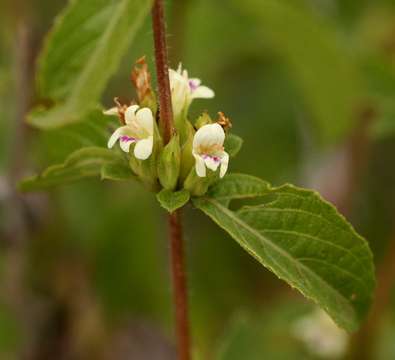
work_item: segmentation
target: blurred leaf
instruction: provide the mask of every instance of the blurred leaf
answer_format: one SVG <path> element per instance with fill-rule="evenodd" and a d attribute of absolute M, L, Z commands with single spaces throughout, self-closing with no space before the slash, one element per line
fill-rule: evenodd
<path fill-rule="evenodd" d="M 358 235 L 333 206 L 321 199 L 317 193 L 287 185 L 277 188 L 268 189 L 263 204 L 256 206 L 244 207 L 237 211 L 232 211 L 217 199 L 209 196 L 194 199 L 194 204 L 226 231 L 248 252 L 261 263 L 308 298 L 313 300 L 327 312 L 338 325 L 349 331 L 357 329 L 370 305 L 375 282 L 372 255 L 366 241 Z M 239 187 L 235 187 L 229 182 L 224 182 L 222 193 L 235 191 L 234 197 L 242 197 L 238 191 Z"/>
<path fill-rule="evenodd" d="M 42 145 L 41 147 L 43 152 L 42 157 L 48 163 L 61 161 L 71 153 L 83 147 L 95 146 L 102 147 L 107 147 L 107 143 L 110 135 L 119 124 L 118 119 L 103 114 L 101 109 L 98 108 L 89 112 L 81 118 L 81 122 L 71 124 L 55 129 L 39 133 L 38 143 Z"/>
<path fill-rule="evenodd" d="M 231 320 L 219 342 L 219 347 L 215 360 L 237 360 L 241 359 L 256 360 L 266 359 L 275 360 L 311 359 L 312 357 L 304 350 L 302 344 L 292 335 L 292 326 L 303 316 L 310 311 L 312 307 L 297 301 L 288 301 L 275 304 L 258 313 L 236 313 Z"/>
<path fill-rule="evenodd" d="M 96 147 L 87 147 L 78 150 L 73 153 L 67 158 L 63 164 L 54 165 L 47 168 L 42 174 L 30 177 L 22 181 L 19 185 L 20 191 L 33 191 L 44 190 L 51 187 L 72 182 L 88 177 L 100 176 L 101 172 L 102 166 L 111 163 L 117 163 L 125 161 L 119 153 L 104 148 Z"/>
<path fill-rule="evenodd" d="M 104 179 L 116 181 L 125 181 L 133 179 L 137 180 L 137 178 L 132 171 L 130 167 L 126 161 L 121 161 L 123 162 L 118 162 L 106 164 L 103 165 L 101 169 L 101 178 Z"/>
<path fill-rule="evenodd" d="M 243 142 L 242 138 L 236 135 L 232 134 L 228 134 L 225 139 L 224 146 L 226 152 L 232 157 L 236 156 L 240 150 L 242 146 Z"/>
<path fill-rule="evenodd" d="M 171 213 L 183 206 L 188 202 L 190 198 L 190 192 L 184 189 L 179 191 L 173 192 L 174 191 L 164 189 L 157 194 L 157 198 L 162 207 L 166 209 L 167 211 Z"/>
<path fill-rule="evenodd" d="M 395 134 L 395 108 L 394 104 L 395 98 L 395 73 L 393 65 L 390 60 L 382 56 L 376 55 L 362 59 L 362 69 L 366 79 L 370 96 L 374 99 L 374 104 L 376 112 L 377 113 L 372 128 L 372 135 L 376 141 L 377 140 L 392 136 Z"/>
<path fill-rule="evenodd" d="M 356 66 L 346 52 L 346 48 L 341 46 L 334 29 L 319 21 L 310 11 L 276 0 L 267 0 L 263 3 L 259 0 L 250 0 L 244 1 L 234 0 L 238 7 L 255 21 L 261 30 L 262 36 L 268 40 L 274 50 L 280 55 L 291 71 L 304 95 L 305 102 L 311 111 L 315 129 L 320 140 L 324 143 L 337 142 L 351 130 L 356 121 L 355 110 L 359 103 L 362 93 L 362 89 L 358 71 Z"/>
<path fill-rule="evenodd" d="M 15 353 L 21 345 L 22 339 L 22 334 L 21 329 L 18 322 L 18 319 L 14 317 L 11 309 L 2 303 L 0 303 L 0 357 L 3 359 L 8 359 L 7 355 L 10 354 L 10 360 L 11 358 L 11 353 Z"/>
<path fill-rule="evenodd" d="M 71 1 L 57 20 L 54 29 L 50 34 L 39 60 L 39 67 L 37 76 L 40 95 L 44 99 L 53 101 L 56 105 L 48 110 L 41 107 L 36 108 L 30 115 L 28 121 L 35 126 L 42 128 L 53 128 L 77 121 L 89 110 L 95 106 L 110 77 L 115 72 L 124 53 L 130 44 L 151 6 L 151 1 L 143 0 L 86 0 L 82 1 Z"/>

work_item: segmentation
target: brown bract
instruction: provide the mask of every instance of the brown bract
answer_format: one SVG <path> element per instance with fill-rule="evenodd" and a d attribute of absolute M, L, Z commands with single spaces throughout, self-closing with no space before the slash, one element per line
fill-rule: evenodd
<path fill-rule="evenodd" d="M 151 81 L 151 75 L 148 70 L 148 66 L 146 62 L 145 56 L 144 56 L 137 60 L 134 68 L 131 73 L 131 80 L 136 89 L 138 99 L 141 106 L 148 106 L 152 105 L 156 103 L 155 95 L 152 90 Z"/>
<path fill-rule="evenodd" d="M 126 124 L 125 117 L 125 113 L 128 107 L 129 106 L 125 104 L 121 104 L 118 97 L 116 97 L 115 96 L 114 101 L 118 110 L 118 114 L 121 124 L 125 125 Z"/>
<path fill-rule="evenodd" d="M 223 112 L 218 112 L 218 117 L 219 115 L 217 122 L 220 126 L 221 125 L 224 130 L 224 131 L 228 131 L 231 127 L 232 129 L 232 124 L 229 118 L 225 116 Z"/>

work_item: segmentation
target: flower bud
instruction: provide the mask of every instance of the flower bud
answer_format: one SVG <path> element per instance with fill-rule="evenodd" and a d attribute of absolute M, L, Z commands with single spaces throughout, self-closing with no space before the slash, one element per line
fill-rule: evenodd
<path fill-rule="evenodd" d="M 198 129 L 205 125 L 212 124 L 213 122 L 211 118 L 207 112 L 204 112 L 203 114 L 199 116 L 195 123 L 195 128 Z"/>
<path fill-rule="evenodd" d="M 159 156 L 158 167 L 158 174 L 159 180 L 164 189 L 173 190 L 176 188 L 178 179 L 180 172 L 181 155 L 181 151 L 179 141 L 179 136 L 175 134 L 171 139 L 169 143 L 164 147 Z"/>
<path fill-rule="evenodd" d="M 204 177 L 199 177 L 196 173 L 195 169 L 193 168 L 192 168 L 184 182 L 183 187 L 190 192 L 191 196 L 200 196 L 204 195 L 207 191 L 209 186 L 213 181 L 210 176 Z"/>
<path fill-rule="evenodd" d="M 181 144 L 184 143 L 188 135 L 188 131 L 186 123 L 188 114 L 189 107 L 194 99 L 204 98 L 206 99 L 214 97 L 214 93 L 210 88 L 201 85 L 200 79 L 194 78 L 190 78 L 187 71 L 182 69 L 181 63 L 177 71 L 170 69 L 169 70 L 170 85 L 171 89 L 172 104 L 175 126 L 180 136 Z"/>
<path fill-rule="evenodd" d="M 193 145 L 193 140 L 195 132 L 194 128 L 188 120 L 186 123 L 187 134 L 185 142 L 181 145 L 181 158 L 180 181 L 181 183 L 185 180 L 195 163 L 195 160 L 192 153 Z"/>

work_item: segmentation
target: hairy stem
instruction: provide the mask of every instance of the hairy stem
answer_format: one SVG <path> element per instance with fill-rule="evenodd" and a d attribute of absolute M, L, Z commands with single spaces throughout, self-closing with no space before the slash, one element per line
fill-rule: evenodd
<path fill-rule="evenodd" d="M 177 342 L 178 348 L 178 358 L 181 360 L 190 360 L 190 344 L 188 314 L 187 287 L 182 233 L 181 216 L 181 211 L 179 210 L 169 215 L 171 259 L 172 275 L 175 312 Z M 171 94 L 168 67 L 168 58 L 166 40 L 166 33 L 163 0 L 155 0 L 152 12 L 152 18 L 154 38 L 156 67 L 159 96 L 160 126 L 165 144 L 169 143 L 173 130 L 173 117 L 171 99 Z"/>
<path fill-rule="evenodd" d="M 174 290 L 175 313 L 176 317 L 176 329 L 178 344 L 178 355 L 180 360 L 190 360 L 190 345 L 188 319 L 188 310 L 187 293 L 186 276 L 183 244 L 181 218 L 181 210 L 178 210 L 170 215 L 169 216 L 169 221 L 171 240 L 171 253 L 172 275 Z"/>
<path fill-rule="evenodd" d="M 169 141 L 173 130 L 173 115 L 171 101 L 171 96 L 169 76 L 168 65 L 168 57 L 166 39 L 166 29 L 164 11 L 163 0 L 155 0 L 152 12 L 152 19 L 154 40 L 155 52 L 155 58 L 159 98 L 160 121 L 160 125 L 164 139 L 166 145 Z"/>

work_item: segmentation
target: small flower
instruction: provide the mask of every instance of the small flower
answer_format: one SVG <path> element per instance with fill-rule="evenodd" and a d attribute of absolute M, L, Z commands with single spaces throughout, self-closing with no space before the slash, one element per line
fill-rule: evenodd
<path fill-rule="evenodd" d="M 219 124 L 215 123 L 202 126 L 196 133 L 193 140 L 193 148 L 192 153 L 196 161 L 195 166 L 196 172 L 199 177 L 206 177 L 206 167 L 215 172 L 220 164 L 220 177 L 222 178 L 225 174 L 228 168 L 229 156 L 224 150 L 225 133 L 223 129 Z"/>
<path fill-rule="evenodd" d="M 303 341 L 311 353 L 322 358 L 335 359 L 343 357 L 346 352 L 349 340 L 348 334 L 337 326 L 329 316 L 322 310 L 318 308 L 311 313 L 299 319 L 293 326 L 292 331 L 295 337 Z"/>
<path fill-rule="evenodd" d="M 134 155 L 137 159 L 144 160 L 148 158 L 151 154 L 153 149 L 154 120 L 152 112 L 149 108 L 141 108 L 137 105 L 132 105 L 127 108 L 124 115 L 126 125 L 118 128 L 111 136 L 108 142 L 108 148 L 112 148 L 119 139 L 120 147 L 124 152 L 129 153 L 129 151 L 131 144 L 135 143 Z M 110 115 L 118 115 L 118 108 L 113 108 L 103 113 Z"/>
<path fill-rule="evenodd" d="M 181 63 L 177 71 L 171 69 L 169 70 L 170 84 L 172 95 L 172 101 L 173 109 L 175 117 L 177 117 L 184 112 L 183 111 L 187 110 L 194 99 L 199 98 L 213 98 L 215 94 L 210 88 L 201 85 L 201 80 L 196 78 L 189 78 L 187 70 L 182 70 Z"/>

